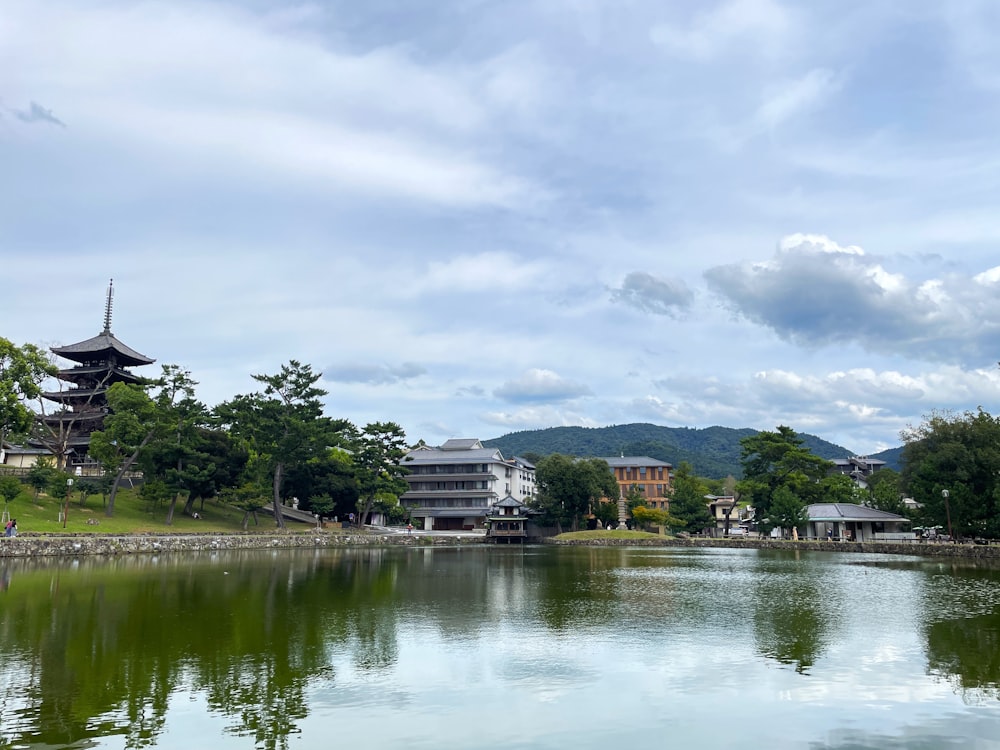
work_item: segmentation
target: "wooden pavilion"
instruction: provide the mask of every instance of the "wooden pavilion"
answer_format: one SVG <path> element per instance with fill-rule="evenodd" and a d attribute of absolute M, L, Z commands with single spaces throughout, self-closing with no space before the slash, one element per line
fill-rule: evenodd
<path fill-rule="evenodd" d="M 508 494 L 507 496 L 493 505 L 486 519 L 487 525 L 487 539 L 496 543 L 502 540 L 509 544 L 512 540 L 523 542 L 528 536 L 527 524 L 529 520 L 528 509 L 525 504 Z"/>

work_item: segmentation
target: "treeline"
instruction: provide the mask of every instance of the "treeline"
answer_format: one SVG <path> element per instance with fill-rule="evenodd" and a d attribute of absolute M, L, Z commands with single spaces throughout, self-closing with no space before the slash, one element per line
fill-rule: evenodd
<path fill-rule="evenodd" d="M 210 408 L 197 399 L 192 374 L 177 365 L 163 365 L 160 377 L 135 383 L 115 382 L 105 392 L 107 412 L 101 429 L 90 434 L 89 454 L 103 465 L 105 475 L 101 480 L 77 479 L 76 492 L 106 495 L 105 514 L 112 517 L 121 483 L 134 471 L 145 477 L 140 492 L 144 499 L 167 504 L 167 524 L 171 523 L 179 503 L 183 499 L 182 513 L 193 514 L 197 501 L 217 497 L 244 510 L 243 527 L 263 507 L 296 498 L 300 509 L 326 517 L 355 515 L 364 524 L 375 509 L 398 521 L 406 516 L 397 499 L 407 489 L 400 461 L 408 450 L 403 429 L 394 422 L 373 422 L 360 427 L 347 420 L 326 416 L 322 399 L 328 393 L 317 384 L 322 376 L 309 365 L 292 359 L 276 373 L 252 375 L 260 388 Z M 75 423 L 72 412 L 56 436 L 28 405 L 41 397 L 41 384 L 56 372 L 43 351 L 29 344 L 19 348 L 0 338 L 0 438 L 33 438 L 51 449 L 61 464 L 74 435 L 83 431 L 84 418 Z M 74 477 L 44 462 L 26 478 L 36 491 L 47 489 L 61 496 Z M 276 525 L 284 528 L 284 515 L 275 511 Z M 105 408 L 94 402 L 88 409 Z"/>
<path fill-rule="evenodd" d="M 648 456 L 677 466 L 684 462 L 690 463 L 701 476 L 716 479 L 741 475 L 741 440 L 758 432 L 748 428 L 739 429 L 717 426 L 702 429 L 669 427 L 650 424 L 626 424 L 598 428 L 562 427 L 516 432 L 483 442 L 489 446 L 498 448 L 506 455 L 533 454 L 543 456 L 556 453 L 573 456 Z M 802 434 L 804 445 L 817 455 L 825 459 L 844 458 L 855 454 L 849 450 L 812 435 Z M 889 451 L 892 455 L 884 458 L 890 466 L 895 466 L 895 452 Z"/>

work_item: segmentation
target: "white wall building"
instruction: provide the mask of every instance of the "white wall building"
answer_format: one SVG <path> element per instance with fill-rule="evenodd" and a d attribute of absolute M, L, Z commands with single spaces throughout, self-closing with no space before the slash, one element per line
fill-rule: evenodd
<path fill-rule="evenodd" d="M 423 446 L 412 451 L 403 458 L 402 465 L 411 472 L 405 476 L 410 488 L 401 498 L 400 503 L 409 509 L 414 527 L 430 530 L 465 530 L 483 527 L 485 518 L 494 504 L 508 495 L 522 502 L 528 502 L 536 492 L 534 465 L 520 458 L 505 459 L 498 448 L 483 448 L 479 439 L 451 439 L 439 448 Z"/>

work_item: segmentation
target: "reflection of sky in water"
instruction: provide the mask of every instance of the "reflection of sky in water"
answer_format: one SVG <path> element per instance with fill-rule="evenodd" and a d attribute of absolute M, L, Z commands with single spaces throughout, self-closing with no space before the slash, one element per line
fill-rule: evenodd
<path fill-rule="evenodd" d="M 312 673 L 303 697 L 309 715 L 297 721 L 287 747 L 443 748 L 640 748 L 677 747 L 839 750 L 926 748 L 1000 748 L 1000 704 L 990 691 L 964 690 L 928 669 L 927 634 L 935 623 L 946 625 L 958 615 L 990 617 L 997 609 L 1000 573 L 988 570 L 968 574 L 935 561 L 828 553 L 792 555 L 723 550 L 543 550 L 524 551 L 414 550 L 392 575 L 388 598 L 377 608 L 360 597 L 353 609 L 326 614 L 327 627 L 340 622 L 347 639 L 328 644 L 323 668 Z M 174 693 L 158 747 L 252 747 L 255 743 L 235 717 L 207 707 L 205 696 L 186 678 Z M 0 680 L 21 683 L 27 678 L 14 663 L 0 668 Z M 124 747 L 124 736 L 97 740 L 100 747 Z M 17 696 L 6 695 L 4 710 L 17 709 Z M 115 712 L 93 721 L 124 722 Z M 323 568 L 295 576 L 325 575 Z"/>

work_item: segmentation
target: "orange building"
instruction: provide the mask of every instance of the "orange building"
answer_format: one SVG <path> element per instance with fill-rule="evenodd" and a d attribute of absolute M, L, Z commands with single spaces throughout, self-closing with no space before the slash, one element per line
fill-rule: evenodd
<path fill-rule="evenodd" d="M 622 456 L 620 457 L 606 457 L 602 459 L 608 463 L 618 483 L 621 497 L 625 497 L 634 486 L 644 494 L 647 507 L 668 510 L 672 489 L 670 472 L 672 468 L 671 464 L 646 456 Z"/>

